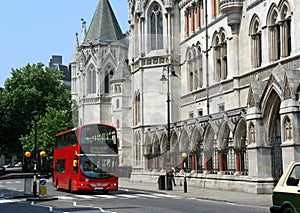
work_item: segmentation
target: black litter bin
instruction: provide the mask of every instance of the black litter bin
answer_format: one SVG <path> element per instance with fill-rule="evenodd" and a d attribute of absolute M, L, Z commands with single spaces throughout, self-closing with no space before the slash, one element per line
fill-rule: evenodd
<path fill-rule="evenodd" d="M 172 179 L 172 171 L 168 171 L 166 174 L 167 184 L 166 183 L 167 187 L 167 190 L 173 190 Z"/>
<path fill-rule="evenodd" d="M 161 190 L 165 190 L 165 176 L 164 175 L 160 175 L 158 179 L 158 189 Z"/>

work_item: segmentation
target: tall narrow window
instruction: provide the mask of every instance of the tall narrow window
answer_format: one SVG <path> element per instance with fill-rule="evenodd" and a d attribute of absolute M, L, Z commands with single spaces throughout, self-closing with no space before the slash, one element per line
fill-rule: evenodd
<path fill-rule="evenodd" d="M 225 34 L 223 31 L 221 34 L 221 80 L 225 80 L 227 77 L 227 73 L 228 75 L 227 70 L 227 44 Z"/>
<path fill-rule="evenodd" d="M 268 19 L 269 33 L 269 55 L 270 61 L 276 61 L 280 59 L 282 57 L 286 57 L 290 56 L 291 52 L 291 13 L 289 5 L 287 1 L 282 1 L 279 8 L 277 6 L 273 5 L 270 10 Z"/>
<path fill-rule="evenodd" d="M 135 95 L 134 99 L 133 108 L 133 124 L 136 125 L 140 122 L 140 109 L 141 111 L 140 106 L 140 94 L 138 91 Z"/>
<path fill-rule="evenodd" d="M 187 80 L 188 90 L 191 91 L 193 90 L 193 71 L 192 64 L 193 66 L 192 59 L 192 55 L 191 51 L 188 52 L 187 63 Z"/>
<path fill-rule="evenodd" d="M 291 20 L 289 8 L 287 4 L 284 4 L 281 10 L 281 19 L 282 23 L 281 25 L 282 43 L 282 56 L 285 57 L 289 56 L 291 52 Z"/>
<path fill-rule="evenodd" d="M 198 83 L 198 87 L 201 88 L 203 87 L 203 72 L 202 57 L 201 49 L 202 48 L 198 47 L 197 52 L 197 64 L 198 74 L 197 79 Z"/>
<path fill-rule="evenodd" d="M 198 79 L 197 81 L 198 77 L 198 71 L 197 67 L 198 68 L 197 66 L 196 53 L 195 49 L 193 49 L 193 61 L 192 59 L 193 63 L 193 90 L 196 90 L 198 86 Z"/>
<path fill-rule="evenodd" d="M 280 59 L 280 45 L 281 47 L 280 41 L 281 43 L 280 34 L 280 28 L 277 11 L 273 10 L 270 21 L 270 27 L 269 25 L 270 33 L 270 50 L 269 48 L 270 59 L 271 61 L 275 61 Z"/>
<path fill-rule="evenodd" d="M 227 71 L 227 43 L 225 33 L 222 28 L 220 32 L 215 34 L 214 43 L 214 56 L 215 72 L 214 77 L 216 81 L 224 80 L 226 79 L 228 74 Z"/>
<path fill-rule="evenodd" d="M 113 77 L 113 71 L 110 65 L 108 66 L 107 67 L 105 73 L 104 86 L 104 90 L 105 94 L 109 94 L 110 92 L 110 80 L 112 75 Z"/>
<path fill-rule="evenodd" d="M 88 87 L 87 85 L 88 90 L 88 94 L 96 93 L 96 72 L 94 66 L 90 66 L 90 68 L 88 70 Z"/>
<path fill-rule="evenodd" d="M 220 81 L 221 75 L 221 56 L 219 36 L 218 35 L 215 39 L 214 50 L 215 71 L 214 78 L 216 81 Z"/>
<path fill-rule="evenodd" d="M 250 32 L 251 40 L 251 56 L 252 66 L 255 68 L 261 66 L 262 60 L 262 48 L 261 43 L 262 45 L 261 38 L 261 34 L 260 23 L 258 17 L 254 17 L 252 20 Z"/>
<path fill-rule="evenodd" d="M 152 11 L 150 17 L 150 34 L 151 43 L 150 41 L 151 46 L 151 50 L 163 49 L 163 24 L 161 8 L 158 4 L 155 4 L 152 9 Z"/>

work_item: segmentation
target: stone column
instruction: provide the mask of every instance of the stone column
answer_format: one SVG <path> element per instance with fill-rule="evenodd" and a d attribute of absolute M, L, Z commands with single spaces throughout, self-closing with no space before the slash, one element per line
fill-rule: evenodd
<path fill-rule="evenodd" d="M 196 160 L 195 159 L 196 157 L 193 153 L 192 158 L 192 170 L 196 170 Z"/>
<path fill-rule="evenodd" d="M 262 119 L 262 115 L 259 109 L 255 107 L 251 107 L 253 108 L 248 108 L 247 112 L 246 121 L 247 119 L 248 145 L 247 147 L 248 151 L 248 159 L 249 171 L 248 175 L 251 177 L 268 178 L 272 177 L 272 164 L 271 147 L 265 145 L 265 136 L 266 130 Z"/>
<path fill-rule="evenodd" d="M 224 163 L 224 158 L 223 160 L 224 156 L 222 151 L 219 151 L 218 155 L 219 159 L 219 173 L 222 174 L 224 173 L 224 168 L 225 170 L 224 166 L 223 161 Z"/>
<path fill-rule="evenodd" d="M 161 162 L 162 171 L 165 171 L 165 157 L 166 156 L 162 155 Z"/>
<path fill-rule="evenodd" d="M 241 164 L 240 166 L 241 156 L 240 158 L 241 154 L 240 153 L 237 149 L 235 154 L 236 164 L 236 168 L 235 175 L 239 175 L 240 173 Z"/>
<path fill-rule="evenodd" d="M 190 13 L 191 15 L 191 32 L 194 33 L 195 31 L 195 17 L 194 6 L 192 6 L 191 9 Z"/>
<path fill-rule="evenodd" d="M 145 169 L 146 171 L 149 170 L 149 156 L 145 156 Z"/>
<path fill-rule="evenodd" d="M 300 140 L 299 142 L 300 134 L 299 130 L 300 126 L 299 105 L 296 101 L 289 99 L 290 100 L 285 100 L 281 103 L 280 110 L 280 114 L 282 125 L 281 123 L 282 130 L 281 128 L 282 136 L 282 144 L 281 146 L 282 148 L 283 168 L 286 168 L 289 164 L 290 162 L 295 161 L 300 161 Z M 290 124 L 288 128 L 286 127 L 286 123 L 288 119 L 290 123 Z"/>

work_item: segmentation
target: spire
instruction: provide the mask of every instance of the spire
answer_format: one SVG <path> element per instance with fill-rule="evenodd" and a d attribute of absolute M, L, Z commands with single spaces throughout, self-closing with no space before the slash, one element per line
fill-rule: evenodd
<path fill-rule="evenodd" d="M 74 50 L 73 48 L 72 62 L 76 62 L 78 49 L 79 47 L 78 34 L 77 31 L 75 35 Z"/>
<path fill-rule="evenodd" d="M 86 22 L 83 18 L 81 19 L 82 23 L 82 28 L 81 43 L 80 42 L 81 46 L 84 42 L 86 37 Z"/>
<path fill-rule="evenodd" d="M 124 36 L 117 20 L 114 13 L 108 0 L 99 0 L 98 4 L 90 25 L 87 33 L 85 42 L 89 41 L 102 40 L 107 40 L 116 41 L 121 39 L 125 37 Z"/>

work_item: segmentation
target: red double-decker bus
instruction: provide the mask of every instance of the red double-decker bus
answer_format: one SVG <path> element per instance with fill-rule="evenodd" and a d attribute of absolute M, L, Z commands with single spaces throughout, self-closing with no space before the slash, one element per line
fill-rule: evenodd
<path fill-rule="evenodd" d="M 118 190 L 118 141 L 116 128 L 112 126 L 104 124 L 88 124 L 57 134 L 55 143 L 53 165 L 53 176 L 52 185 L 57 189 L 65 189 L 71 192 L 75 191 L 88 190 L 92 191 L 96 190 L 100 190 L 106 193 Z"/>

